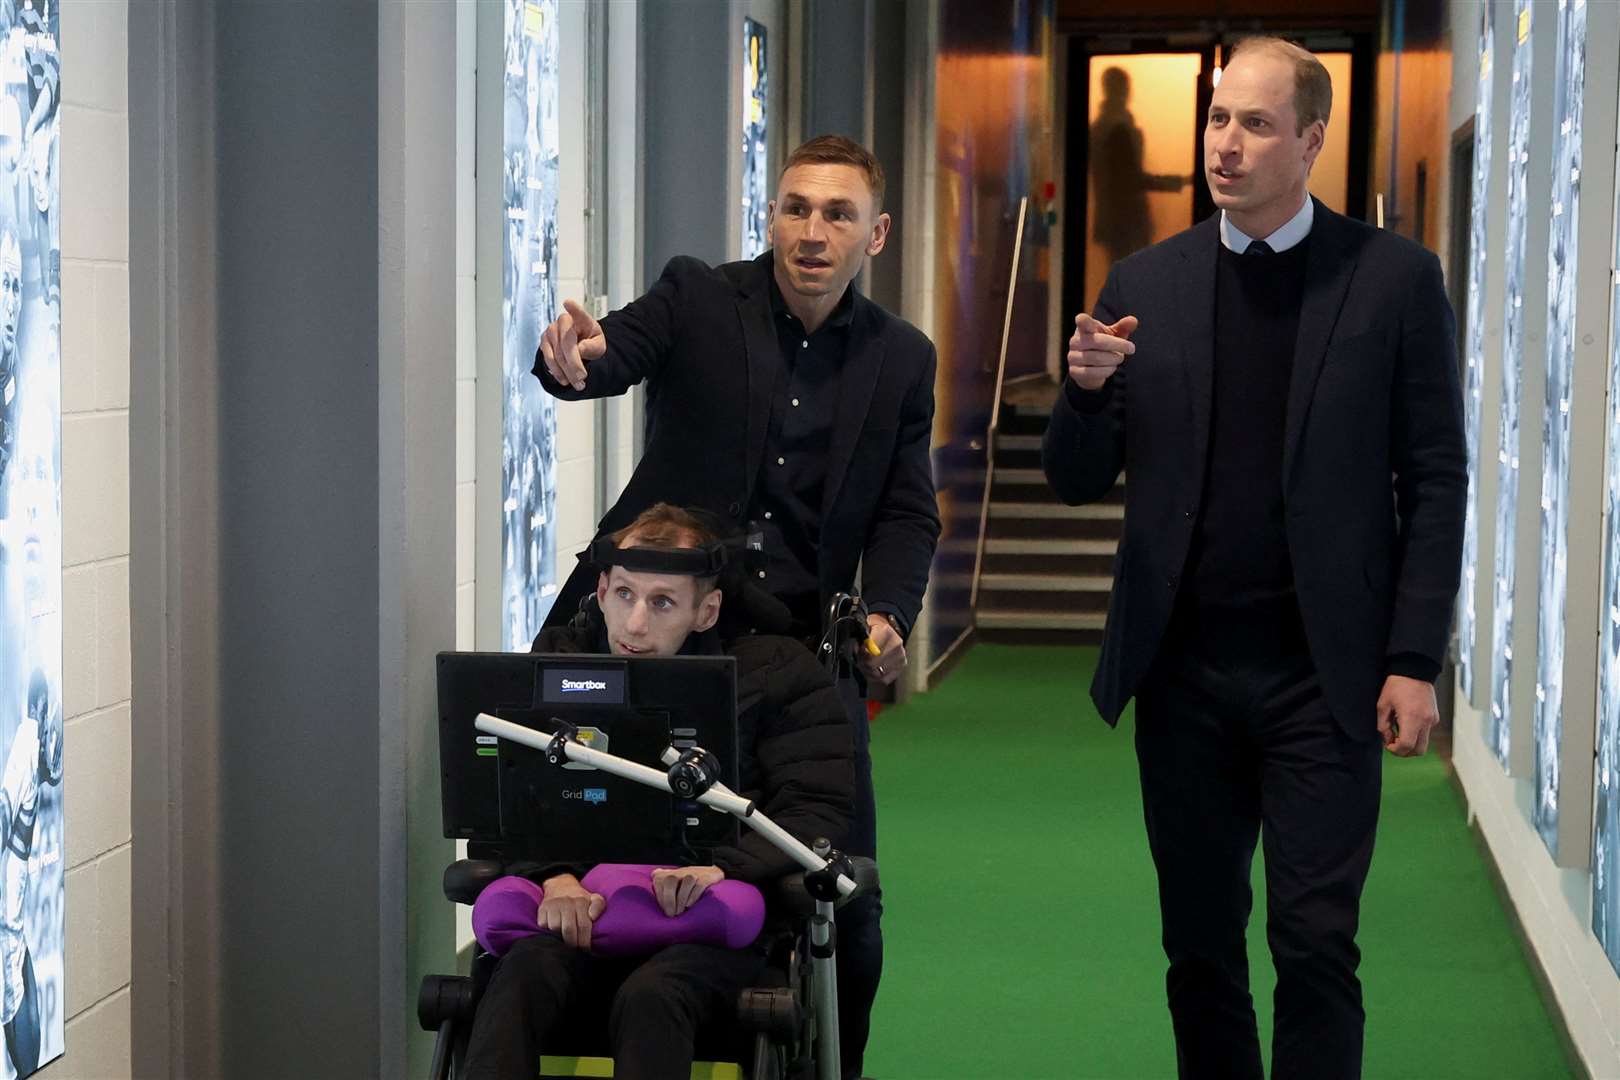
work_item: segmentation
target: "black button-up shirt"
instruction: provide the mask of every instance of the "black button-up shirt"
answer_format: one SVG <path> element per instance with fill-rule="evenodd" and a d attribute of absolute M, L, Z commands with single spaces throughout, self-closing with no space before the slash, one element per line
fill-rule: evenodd
<path fill-rule="evenodd" d="M 819 559 L 821 511 L 831 437 L 839 401 L 840 380 L 854 305 L 853 287 L 847 288 L 834 311 L 816 332 L 807 335 L 804 325 L 788 308 L 773 274 L 769 282 L 770 303 L 782 361 L 775 383 L 764 453 L 748 516 L 761 527 L 767 562 L 760 584 L 787 604 L 795 619 L 812 628 L 819 625 Z"/>

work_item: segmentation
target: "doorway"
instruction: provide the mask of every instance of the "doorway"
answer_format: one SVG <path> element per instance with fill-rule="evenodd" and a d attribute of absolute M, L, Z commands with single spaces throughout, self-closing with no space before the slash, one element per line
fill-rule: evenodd
<path fill-rule="evenodd" d="M 1187 228 L 1215 212 L 1202 173 L 1202 133 L 1208 106 L 1230 44 L 1212 37 L 1188 47 L 1186 37 L 1121 39 L 1075 34 L 1068 39 L 1066 158 L 1072 182 L 1066 185 L 1063 289 L 1065 319 L 1092 306 L 1113 263 Z M 1312 50 L 1327 68 L 1335 90 L 1325 146 L 1312 172 L 1310 191 L 1332 210 L 1360 217 L 1365 199 L 1366 143 L 1370 110 L 1366 106 L 1370 56 L 1365 45 L 1344 38 L 1317 43 Z"/>

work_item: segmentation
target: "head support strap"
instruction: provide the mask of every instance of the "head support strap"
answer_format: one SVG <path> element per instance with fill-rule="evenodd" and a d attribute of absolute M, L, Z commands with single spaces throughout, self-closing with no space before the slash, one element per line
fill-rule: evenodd
<path fill-rule="evenodd" d="M 698 577 L 718 577 L 725 567 L 727 560 L 727 546 L 721 542 L 695 548 L 672 548 L 639 546 L 619 547 L 610 538 L 594 541 L 578 558 L 604 571 L 617 564 L 632 572 L 664 573 Z"/>

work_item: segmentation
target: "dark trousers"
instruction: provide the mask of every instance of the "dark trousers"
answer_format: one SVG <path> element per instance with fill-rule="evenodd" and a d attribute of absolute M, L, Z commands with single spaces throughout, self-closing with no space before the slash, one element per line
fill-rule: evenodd
<path fill-rule="evenodd" d="M 501 959 L 480 1002 L 470 1040 L 465 1075 L 470 1080 L 498 1080 L 536 1076 L 541 1053 L 574 1053 L 607 1039 L 620 1080 L 688 1080 L 696 1032 L 711 1020 L 732 1015 L 739 992 L 754 983 L 765 964 L 758 949 L 733 950 L 692 944 L 670 946 L 645 959 L 597 957 L 568 946 L 556 937 L 537 935 L 519 942 Z"/>
<path fill-rule="evenodd" d="M 845 1080 L 854 1080 L 862 1075 L 864 1053 L 870 1034 L 870 1016 L 882 975 L 883 945 L 881 925 L 882 899 L 880 890 L 851 901 L 838 911 L 836 968 L 838 976 L 841 1071 Z M 839 689 L 854 732 L 856 775 L 855 815 L 844 848 L 847 854 L 877 859 L 876 813 L 870 747 L 870 731 L 866 703 L 853 677 L 839 680 Z"/>
<path fill-rule="evenodd" d="M 1364 1022 L 1356 940 L 1360 897 L 1373 849 L 1381 786 L 1381 744 L 1375 737 L 1351 738 L 1336 723 L 1325 703 L 1296 624 L 1269 633 L 1173 634 L 1137 696 L 1136 738 L 1148 839 L 1158 875 L 1169 1001 L 1181 1078 L 1263 1078 L 1256 1019 L 1249 987 L 1245 932 L 1252 905 L 1250 866 L 1258 837 L 1264 841 L 1268 942 L 1277 974 L 1272 1062 L 1273 1078 L 1360 1076 Z"/>

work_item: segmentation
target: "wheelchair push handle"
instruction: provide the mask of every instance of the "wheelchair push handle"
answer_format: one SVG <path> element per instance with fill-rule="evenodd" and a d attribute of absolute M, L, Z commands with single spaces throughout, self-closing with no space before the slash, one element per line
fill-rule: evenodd
<path fill-rule="evenodd" d="M 862 652 L 875 659 L 883 651 L 871 637 L 868 623 L 869 611 L 863 599 L 857 595 L 840 592 L 830 598 L 823 623 L 823 633 L 817 649 L 818 658 L 835 677 L 840 664 L 854 659 L 853 655 L 846 654 L 846 645 L 852 645 L 855 652 Z"/>

